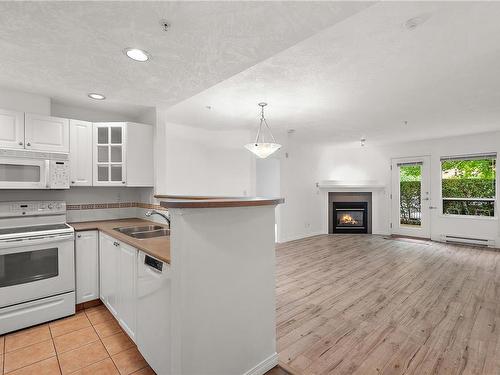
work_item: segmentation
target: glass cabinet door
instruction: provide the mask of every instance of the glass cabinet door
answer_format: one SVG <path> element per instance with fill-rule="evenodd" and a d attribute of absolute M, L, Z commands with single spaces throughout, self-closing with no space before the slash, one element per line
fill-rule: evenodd
<path fill-rule="evenodd" d="M 125 184 L 124 167 L 124 127 L 122 124 L 110 125 L 99 124 L 97 128 L 96 137 L 96 181 L 100 184 Z"/>

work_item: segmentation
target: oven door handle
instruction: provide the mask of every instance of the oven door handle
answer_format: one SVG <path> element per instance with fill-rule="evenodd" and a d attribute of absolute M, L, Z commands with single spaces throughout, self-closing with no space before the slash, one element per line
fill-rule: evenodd
<path fill-rule="evenodd" d="M 74 239 L 74 233 L 59 235 L 50 235 L 38 237 L 26 237 L 13 240 L 6 240 L 0 241 L 0 250 L 8 248 L 23 247 L 35 245 L 42 245 L 54 243 L 63 241 L 72 240 Z"/>

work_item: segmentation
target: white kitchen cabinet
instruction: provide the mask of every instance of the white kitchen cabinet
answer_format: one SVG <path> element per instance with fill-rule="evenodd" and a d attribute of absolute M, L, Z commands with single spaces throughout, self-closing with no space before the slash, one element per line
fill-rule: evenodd
<path fill-rule="evenodd" d="M 76 286 L 76 303 L 83 303 L 89 301 L 94 300 L 99 298 L 99 280 L 98 231 L 83 231 L 81 232 L 76 232 L 75 245 Z"/>
<path fill-rule="evenodd" d="M 93 182 L 93 164 L 92 157 L 93 143 L 92 139 L 93 135 L 93 124 L 90 122 L 75 120 L 70 120 L 70 186 L 92 186 Z"/>
<path fill-rule="evenodd" d="M 5 148 L 24 149 L 24 113 L 22 112 L 12 111 L 0 109 L 0 148 Z"/>
<path fill-rule="evenodd" d="M 119 246 L 119 242 L 104 233 L 100 232 L 99 237 L 99 268 L 100 290 L 100 299 L 107 307 L 116 318 L 118 314 L 118 290 L 119 277 L 120 253 L 117 247 Z"/>
<path fill-rule="evenodd" d="M 125 123 L 96 123 L 94 126 L 94 148 L 93 152 L 94 158 L 94 164 L 93 173 L 95 186 L 121 186 L 126 185 L 126 170 L 125 166 L 126 160 L 125 148 L 126 136 L 126 127 Z"/>
<path fill-rule="evenodd" d="M 116 122 L 114 123 L 94 123 L 93 150 L 93 176 L 94 186 L 153 186 L 153 127 L 149 125 L 125 122 Z"/>
<path fill-rule="evenodd" d="M 136 327 L 136 303 L 137 259 L 138 251 L 134 248 L 121 242 L 119 246 L 120 253 L 119 284 L 118 321 L 127 334 L 135 341 Z"/>
<path fill-rule="evenodd" d="M 126 186 L 137 187 L 154 186 L 154 175 L 153 136 L 154 138 L 153 126 L 144 124 L 132 123 L 127 123 L 126 140 L 126 173 L 127 177 Z"/>
<path fill-rule="evenodd" d="M 54 117 L 50 116 L 26 113 L 25 116 L 25 148 L 30 150 L 69 153 L 70 143 L 69 132 L 69 120 L 64 118 Z"/>
<path fill-rule="evenodd" d="M 99 270 L 100 278 L 100 297 L 103 302 L 108 308 L 128 335 L 135 341 L 137 300 L 136 302 L 137 266 L 137 262 L 138 250 L 101 232 L 99 236 L 99 251 L 100 257 L 99 262 L 100 266 Z"/>

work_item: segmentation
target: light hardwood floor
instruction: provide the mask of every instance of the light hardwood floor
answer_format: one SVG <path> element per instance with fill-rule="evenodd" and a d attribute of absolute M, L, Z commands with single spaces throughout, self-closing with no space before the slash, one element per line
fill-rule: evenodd
<path fill-rule="evenodd" d="M 277 334 L 280 363 L 299 374 L 500 374 L 500 252 L 431 242 L 386 239 L 380 236 L 364 235 L 324 235 L 282 244 L 277 247 Z"/>

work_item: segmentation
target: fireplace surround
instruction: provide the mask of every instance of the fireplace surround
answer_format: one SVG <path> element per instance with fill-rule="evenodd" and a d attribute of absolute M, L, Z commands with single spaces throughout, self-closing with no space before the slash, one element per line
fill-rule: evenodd
<path fill-rule="evenodd" d="M 328 214 L 329 234 L 336 234 L 344 233 L 352 234 L 371 234 L 372 218 L 372 192 L 328 192 Z"/>

